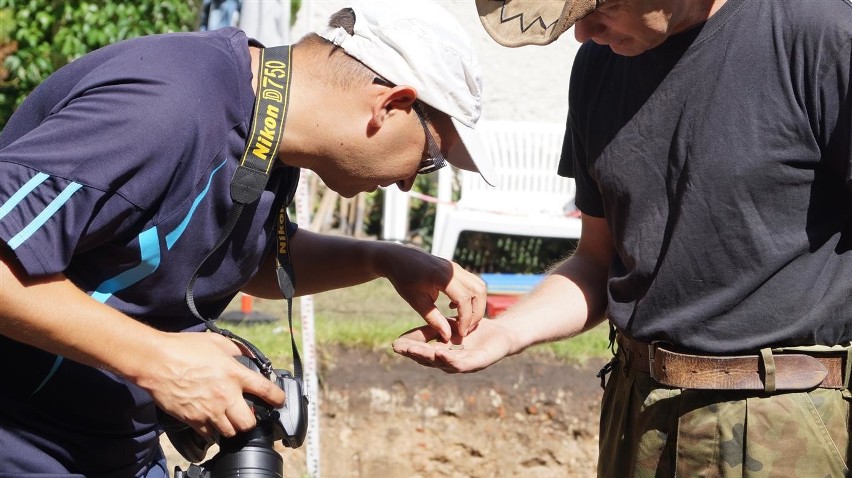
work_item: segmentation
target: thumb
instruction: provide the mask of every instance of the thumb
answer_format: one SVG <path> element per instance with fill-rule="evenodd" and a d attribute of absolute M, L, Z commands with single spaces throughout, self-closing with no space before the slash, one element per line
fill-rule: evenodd
<path fill-rule="evenodd" d="M 206 332 L 211 338 L 211 339 L 216 346 L 228 355 L 234 357 L 242 355 L 250 356 L 250 352 L 241 344 L 221 334 L 213 332 Z"/>
<path fill-rule="evenodd" d="M 437 331 L 430 326 L 420 326 L 409 330 L 401 334 L 399 338 L 409 340 L 426 343 L 437 339 L 439 335 Z"/>
<path fill-rule="evenodd" d="M 452 336 L 452 329 L 449 320 L 440 311 L 440 310 L 433 305 L 431 308 L 424 313 L 422 315 L 426 323 L 430 325 L 434 330 L 438 332 L 444 341 L 449 341 Z"/>

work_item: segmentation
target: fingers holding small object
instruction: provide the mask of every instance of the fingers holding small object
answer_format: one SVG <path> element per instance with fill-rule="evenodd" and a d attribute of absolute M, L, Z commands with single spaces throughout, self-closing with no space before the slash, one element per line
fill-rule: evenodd
<path fill-rule="evenodd" d="M 454 351 L 457 350 L 464 350 L 464 344 L 461 342 L 464 340 L 464 336 L 459 331 L 458 335 L 453 335 L 446 343 L 448 350 Z M 460 324 L 457 320 L 452 324 L 454 324 L 454 328 L 458 331 Z"/>

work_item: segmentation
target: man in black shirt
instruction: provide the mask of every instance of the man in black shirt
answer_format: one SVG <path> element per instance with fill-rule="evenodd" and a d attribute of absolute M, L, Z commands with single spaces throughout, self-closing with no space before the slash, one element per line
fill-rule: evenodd
<path fill-rule="evenodd" d="M 435 334 L 419 330 L 396 341 L 396 351 L 451 372 L 478 370 L 537 343 L 573 336 L 608 319 L 618 344 L 603 402 L 599 475 L 618 477 L 647 473 L 654 476 L 769 476 L 841 476 L 848 472 L 848 348 L 852 335 L 852 266 L 851 121 L 852 113 L 852 5 L 848 1 L 784 2 L 765 0 L 630 0 L 539 2 L 478 0 L 485 29 L 504 45 L 548 43 L 574 23 L 576 40 L 584 42 L 573 65 L 569 97 L 569 114 L 560 172 L 577 180 L 577 205 L 583 214 L 583 234 L 576 253 L 554 269 L 534 292 L 499 318 L 482 322 L 463 342 L 463 351 L 426 343 Z"/>

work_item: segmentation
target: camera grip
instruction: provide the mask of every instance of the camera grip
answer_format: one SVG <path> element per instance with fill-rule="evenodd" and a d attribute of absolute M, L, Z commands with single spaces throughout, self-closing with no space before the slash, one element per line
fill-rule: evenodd
<path fill-rule="evenodd" d="M 308 398 L 302 379 L 293 377 L 287 370 L 276 370 L 277 382 L 279 387 L 286 393 L 286 399 L 284 405 L 278 409 L 278 421 L 281 427 L 281 437 L 276 435 L 276 439 L 280 439 L 284 445 L 290 448 L 297 448 L 301 446 L 306 436 L 308 421 Z"/>

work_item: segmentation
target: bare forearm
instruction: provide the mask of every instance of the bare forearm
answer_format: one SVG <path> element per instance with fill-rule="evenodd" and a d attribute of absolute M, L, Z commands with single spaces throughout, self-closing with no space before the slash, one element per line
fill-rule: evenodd
<path fill-rule="evenodd" d="M 510 354 L 515 354 L 534 344 L 562 339 L 576 335 L 593 327 L 605 319 L 607 299 L 606 294 L 609 268 L 615 254 L 611 233 L 605 219 L 583 215 L 583 234 L 575 253 L 552 270 L 543 282 L 521 302 L 498 319 L 512 331 L 511 338 Z"/>
<path fill-rule="evenodd" d="M 527 296 L 496 320 L 504 324 L 513 331 L 513 341 L 510 354 L 516 354 L 532 345 L 571 337 L 590 329 L 604 320 L 606 301 L 604 284 L 607 278 L 600 269 L 584 263 L 587 259 L 575 256 L 565 261 L 557 267 Z"/>
<path fill-rule="evenodd" d="M 380 277 L 380 273 L 376 269 L 376 257 L 380 250 L 392 244 L 361 240 L 345 237 L 320 234 L 302 230 L 293 237 L 293 260 L 296 277 L 297 295 L 305 295 L 362 284 Z"/>
<path fill-rule="evenodd" d="M 295 295 L 301 296 L 364 283 L 379 277 L 372 263 L 376 249 L 385 245 L 374 241 L 365 241 L 344 237 L 313 233 L 302 229 L 293 236 L 290 246 L 292 264 L 294 268 L 296 288 Z M 256 276 L 242 288 L 243 292 L 259 297 L 274 299 L 280 299 L 282 295 L 276 279 L 276 255 L 270 254 Z"/>
<path fill-rule="evenodd" d="M 159 341 L 161 333 L 120 313 L 116 310 L 95 301 L 62 275 L 36 280 L 21 281 L 4 261 L 0 261 L 0 334 L 27 344 L 90 366 L 108 369 L 128 377 L 137 376 L 144 360 L 137 358 L 148 356 Z"/>
<path fill-rule="evenodd" d="M 215 429 L 225 436 L 232 436 L 238 431 L 250 430 L 255 424 L 254 415 L 243 399 L 243 393 L 250 393 L 277 407 L 284 402 L 284 392 L 267 378 L 248 369 L 233 358 L 241 353 L 239 347 L 228 339 L 218 334 L 196 333 L 167 333 L 156 330 L 93 299 L 60 274 L 51 277 L 34 279 L 15 269 L 15 261 L 8 249 L 0 247 L 0 333 L 12 339 L 93 367 L 112 371 L 145 389 L 163 410 L 188 424 L 204 436 L 210 436 Z"/>
<path fill-rule="evenodd" d="M 456 312 L 456 331 L 463 336 L 483 317 L 485 306 L 485 284 L 480 278 L 449 261 L 432 255 L 420 249 L 387 242 L 358 240 L 344 237 L 323 235 L 302 230 L 296 234 L 290 244 L 295 274 L 296 295 L 309 294 L 356 285 L 381 277 L 387 278 L 400 296 L 431 326 L 447 339 L 452 335 L 453 326 L 436 305 L 441 293 L 445 294 L 449 303 L 454 304 Z M 261 297 L 280 298 L 281 294 L 274 283 L 274 261 L 267 261 L 265 267 L 242 291 Z"/>

